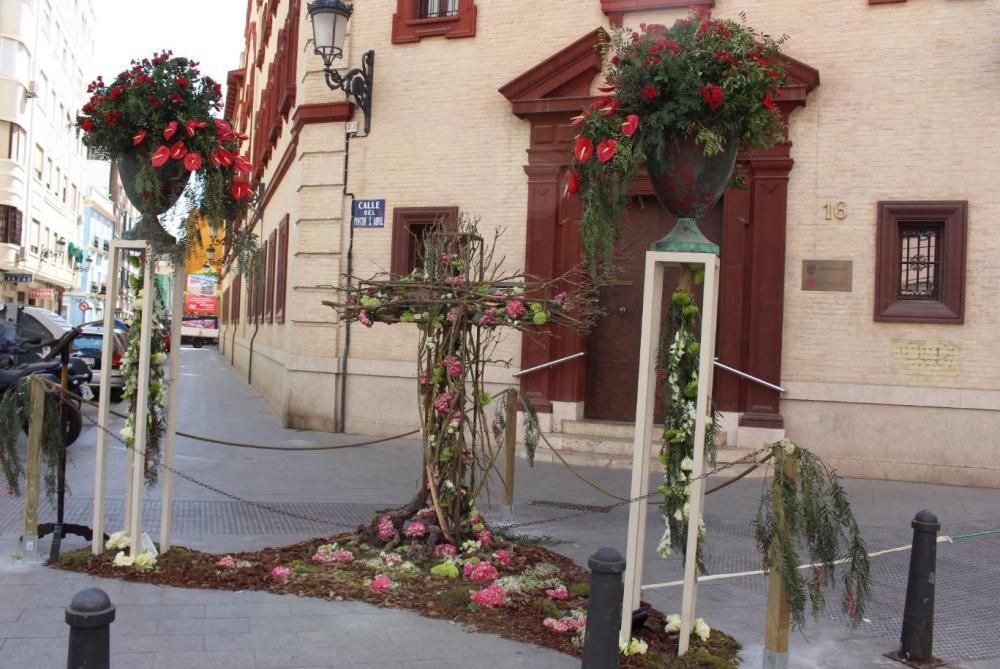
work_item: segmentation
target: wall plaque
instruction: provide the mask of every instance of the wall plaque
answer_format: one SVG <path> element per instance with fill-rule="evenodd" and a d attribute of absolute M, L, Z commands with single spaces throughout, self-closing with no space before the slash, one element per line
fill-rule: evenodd
<path fill-rule="evenodd" d="M 827 291 L 852 292 L 852 261 L 846 260 L 802 260 L 802 291 Z"/>

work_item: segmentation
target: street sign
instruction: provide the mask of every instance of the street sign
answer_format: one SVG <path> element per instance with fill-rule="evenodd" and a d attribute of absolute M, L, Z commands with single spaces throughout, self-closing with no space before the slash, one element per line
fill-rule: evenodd
<path fill-rule="evenodd" d="M 354 200 L 352 208 L 352 227 L 357 228 L 384 228 L 385 222 L 385 199 L 377 199 L 375 200 Z"/>
<path fill-rule="evenodd" d="M 79 305 L 79 309 L 83 312 L 88 312 L 91 308 L 91 307 L 88 302 L 84 301 L 82 301 Z"/>
<path fill-rule="evenodd" d="M 6 282 L 21 283 L 31 283 L 33 280 L 33 275 L 29 273 L 20 273 L 4 272 L 4 279 Z"/>

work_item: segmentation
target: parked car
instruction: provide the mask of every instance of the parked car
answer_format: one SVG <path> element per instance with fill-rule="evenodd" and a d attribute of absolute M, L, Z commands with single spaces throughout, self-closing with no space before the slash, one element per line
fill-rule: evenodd
<path fill-rule="evenodd" d="M 90 327 L 84 329 L 74 343 L 74 350 L 73 355 L 82 359 L 90 368 L 93 374 L 90 384 L 91 388 L 95 395 L 99 393 L 101 381 L 105 370 L 110 370 L 109 381 L 112 399 L 116 400 L 121 395 L 124 385 L 120 367 L 122 358 L 125 354 L 127 347 L 126 335 L 122 332 L 117 330 L 113 333 L 112 357 L 110 365 L 104 364 L 103 356 L 104 332 L 102 328 Z"/>

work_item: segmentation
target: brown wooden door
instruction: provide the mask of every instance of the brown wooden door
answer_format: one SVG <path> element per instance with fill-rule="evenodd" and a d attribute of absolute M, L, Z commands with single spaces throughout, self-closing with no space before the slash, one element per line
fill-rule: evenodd
<path fill-rule="evenodd" d="M 602 289 L 600 301 L 604 314 L 588 338 L 585 412 L 586 418 L 634 422 L 635 416 L 641 330 L 645 253 L 653 242 L 663 237 L 674 225 L 674 217 L 667 212 L 652 198 L 644 198 L 641 205 L 637 200 L 622 225 L 616 252 L 615 264 L 618 269 L 613 284 Z M 701 230 L 710 240 L 721 246 L 723 206 L 721 202 L 700 221 Z M 664 315 L 678 278 L 678 270 L 667 268 L 664 292 Z M 658 406 L 654 416 L 659 423 L 663 420 L 662 408 Z"/>

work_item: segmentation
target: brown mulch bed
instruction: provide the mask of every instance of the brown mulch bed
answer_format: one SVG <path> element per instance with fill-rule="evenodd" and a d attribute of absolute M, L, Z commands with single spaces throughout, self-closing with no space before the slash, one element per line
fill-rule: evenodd
<path fill-rule="evenodd" d="M 586 609 L 590 573 L 568 558 L 541 547 L 501 542 L 477 555 L 497 566 L 501 577 L 522 574 L 539 564 L 550 564 L 559 570 L 553 575 L 570 591 L 570 598 L 560 602 L 547 597 L 542 588 L 509 593 L 504 607 L 495 609 L 479 607 L 470 601 L 470 594 L 486 585 L 467 582 L 461 575 L 456 580 L 430 574 L 431 567 L 442 562 L 443 558 L 413 559 L 416 570 L 404 571 L 389 567 L 381 569 L 361 562 L 379 557 L 379 549 L 364 545 L 357 534 L 347 533 L 326 538 L 314 539 L 288 546 L 231 555 L 253 564 L 235 569 L 223 569 L 216 564 L 222 556 L 175 547 L 161 555 L 154 571 L 142 572 L 130 567 L 115 567 L 112 563 L 115 550 L 94 558 L 87 548 L 64 554 L 51 566 L 98 576 L 183 588 L 233 590 L 257 590 L 334 600 L 361 600 L 381 607 L 410 609 L 428 617 L 457 621 L 483 632 L 491 633 L 520 642 L 529 642 L 578 657 L 582 650 L 573 643 L 573 633 L 557 633 L 541 625 L 546 617 L 558 618 L 574 609 Z M 646 624 L 637 635 L 650 646 L 646 656 L 622 657 L 622 668 L 723 669 L 738 666 L 739 642 L 714 629 L 706 643 L 692 636 L 692 650 L 683 658 L 676 657 L 678 635 L 664 633 L 664 614 L 652 608 Z M 318 564 L 310 561 L 319 546 L 334 543 L 351 550 L 357 558 L 352 563 Z M 371 579 L 381 572 L 391 575 L 397 586 L 385 593 L 371 589 Z M 503 547 L 512 553 L 511 565 L 504 567 L 492 558 L 492 552 Z M 272 577 L 271 569 L 280 566 L 289 567 L 293 574 L 285 580 Z"/>

